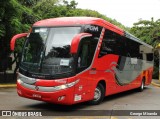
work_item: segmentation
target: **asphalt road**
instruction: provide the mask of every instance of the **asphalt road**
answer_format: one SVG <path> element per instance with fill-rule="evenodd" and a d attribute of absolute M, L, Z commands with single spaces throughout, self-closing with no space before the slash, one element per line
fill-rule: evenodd
<path fill-rule="evenodd" d="M 61 115 L 62 116 L 66 116 L 64 117 L 70 119 L 70 116 L 76 116 L 76 119 L 80 116 L 91 115 L 96 115 L 101 117 L 100 119 L 109 119 L 107 118 L 114 119 L 120 119 L 118 118 L 127 119 L 138 119 L 138 118 L 142 119 L 146 119 L 146 115 L 142 117 L 136 115 L 124 116 L 126 111 L 128 110 L 160 110 L 160 92 L 160 87 L 156 87 L 151 85 L 147 87 L 146 87 L 143 92 L 137 92 L 137 90 L 128 91 L 126 92 L 106 97 L 103 102 L 99 105 L 90 105 L 87 103 L 82 103 L 70 106 L 57 105 L 28 99 L 24 98 L 18 96 L 15 88 L 0 88 L 0 110 L 18 110 L 18 111 L 22 110 L 26 110 L 31 111 L 31 110 L 40 111 L 46 111 L 42 114 L 46 113 L 45 114 L 49 116 L 50 117 L 47 118 L 52 118 L 62 119 Z M 126 110 L 124 111 L 117 112 L 122 114 L 122 116 L 118 116 L 114 114 L 114 110 Z M 156 119 L 160 118 L 160 116 L 156 116 L 152 117 L 152 119 Z M 87 117 L 90 118 L 100 118 L 98 117 L 92 116 L 94 117 Z M 151 119 L 151 117 L 152 116 L 147 116 L 148 119 Z M 160 111 L 159 111 L 159 115 L 160 113 Z M 106 115 L 103 114 L 105 113 Z M 48 115 L 53 115 L 51 116 Z M 112 115 L 114 116 L 109 116 Z"/>

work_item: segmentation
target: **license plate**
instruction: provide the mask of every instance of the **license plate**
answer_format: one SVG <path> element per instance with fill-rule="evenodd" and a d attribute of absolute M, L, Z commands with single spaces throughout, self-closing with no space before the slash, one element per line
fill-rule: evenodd
<path fill-rule="evenodd" d="M 41 98 L 42 96 L 38 94 L 33 94 L 32 97 L 37 98 Z"/>
<path fill-rule="evenodd" d="M 75 95 L 74 100 L 75 101 L 80 101 L 82 98 L 82 96 L 80 95 Z"/>

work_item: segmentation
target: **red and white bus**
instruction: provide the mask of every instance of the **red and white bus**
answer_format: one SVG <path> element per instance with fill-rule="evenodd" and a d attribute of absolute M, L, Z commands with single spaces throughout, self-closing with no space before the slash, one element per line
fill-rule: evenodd
<path fill-rule="evenodd" d="M 26 36 L 26 38 L 19 67 L 19 72 L 17 80 L 17 91 L 18 95 L 23 97 L 52 103 L 69 105 L 87 101 L 93 104 L 99 104 L 105 96 L 137 88 L 142 91 L 146 85 L 150 84 L 152 79 L 153 65 L 153 48 L 149 45 L 141 41 L 137 38 L 114 25 L 100 18 L 84 17 L 63 17 L 61 18 L 53 18 L 39 21 L 34 23 L 30 33 L 23 33 L 14 36 L 11 41 L 11 49 L 14 50 L 15 41 L 20 38 Z"/>

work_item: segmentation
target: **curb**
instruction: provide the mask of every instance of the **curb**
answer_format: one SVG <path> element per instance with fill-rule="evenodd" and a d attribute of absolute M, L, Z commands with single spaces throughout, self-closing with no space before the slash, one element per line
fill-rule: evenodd
<path fill-rule="evenodd" d="M 0 84 L 0 88 L 15 88 L 16 86 L 16 84 Z"/>
<path fill-rule="evenodd" d="M 150 83 L 155 86 L 160 87 L 160 84 L 159 84 L 152 82 Z"/>

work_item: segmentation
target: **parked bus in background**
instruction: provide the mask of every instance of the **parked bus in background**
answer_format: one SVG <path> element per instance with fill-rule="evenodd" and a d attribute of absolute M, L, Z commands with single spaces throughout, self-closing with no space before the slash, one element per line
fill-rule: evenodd
<path fill-rule="evenodd" d="M 19 65 L 19 72 L 17 80 L 17 89 L 18 95 L 27 98 L 60 104 L 70 105 L 86 101 L 88 101 L 92 104 L 99 104 L 103 99 L 106 96 L 137 88 L 141 91 L 143 90 L 145 86 L 150 84 L 152 79 L 153 65 L 153 48 L 127 32 L 108 22 L 100 18 L 86 17 L 63 17 L 61 18 L 53 18 L 39 21 L 33 24 L 32 30 L 28 33 L 19 34 L 14 36 L 11 41 L 11 49 L 14 50 L 14 45 L 16 40 L 22 37 L 26 37 L 22 53 L 21 61 Z"/>

